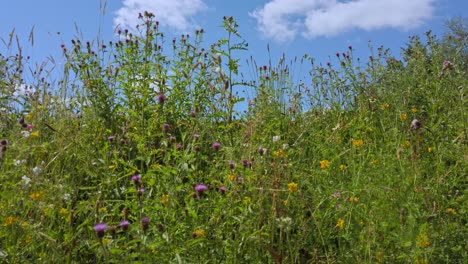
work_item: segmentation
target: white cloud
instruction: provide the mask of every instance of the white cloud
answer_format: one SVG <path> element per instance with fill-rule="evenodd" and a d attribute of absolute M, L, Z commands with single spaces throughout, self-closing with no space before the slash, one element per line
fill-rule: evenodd
<path fill-rule="evenodd" d="M 329 0 L 271 0 L 262 7 L 249 14 L 257 20 L 258 29 L 266 36 L 281 41 L 293 40 L 299 32 L 304 38 L 311 38 L 325 36 L 333 36 L 356 29 L 373 30 L 387 28 L 395 28 L 406 30 L 420 26 L 424 21 L 431 18 L 435 9 L 434 4 L 436 0 L 349 0 L 345 1 Z"/>
<path fill-rule="evenodd" d="M 122 0 L 123 7 L 117 10 L 114 20 L 115 26 L 119 26 L 122 28 L 133 28 L 142 22 L 138 18 L 138 14 L 147 11 L 153 13 L 161 25 L 170 27 L 180 32 L 185 32 L 196 27 L 193 21 L 193 16 L 203 11 L 207 8 L 203 0 Z"/>

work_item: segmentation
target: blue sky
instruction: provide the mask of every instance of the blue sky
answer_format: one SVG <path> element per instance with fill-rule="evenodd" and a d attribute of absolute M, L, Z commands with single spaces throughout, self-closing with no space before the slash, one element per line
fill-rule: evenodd
<path fill-rule="evenodd" d="M 444 21 L 455 16 L 461 16 L 468 8 L 468 0 L 236 0 L 108 0 L 104 15 L 101 6 L 103 1 L 95 0 L 66 1 L 52 0 L 33 1 L 29 0 L 2 0 L 2 14 L 0 18 L 0 37 L 6 39 L 13 28 L 23 44 L 23 54 L 31 56 L 35 61 L 42 61 L 48 56 L 54 56 L 59 64 L 61 53 L 60 46 L 63 42 L 70 47 L 70 40 L 78 35 L 75 25 L 79 28 L 85 39 L 93 40 L 98 36 L 105 41 L 115 39 L 115 30 L 116 26 L 132 28 L 135 24 L 138 12 L 149 10 L 155 14 L 168 38 L 186 33 L 192 33 L 197 29 L 202 28 L 206 31 L 205 38 L 207 46 L 225 35 L 220 26 L 223 16 L 234 16 L 238 21 L 240 33 L 249 44 L 249 50 L 241 56 L 248 58 L 252 54 L 260 66 L 268 61 L 267 45 L 270 45 L 271 57 L 274 65 L 283 52 L 290 59 L 307 53 L 323 64 L 337 52 L 345 52 L 349 44 L 353 46 L 355 57 L 367 58 L 371 55 L 368 46 L 368 40 L 372 42 L 375 48 L 381 45 L 390 49 L 394 55 L 399 55 L 401 47 L 407 42 L 410 35 L 421 34 L 431 28 L 438 36 L 444 32 Z M 34 26 L 34 48 L 28 45 L 28 36 Z M 0 53 L 8 53 L 0 42 Z"/>

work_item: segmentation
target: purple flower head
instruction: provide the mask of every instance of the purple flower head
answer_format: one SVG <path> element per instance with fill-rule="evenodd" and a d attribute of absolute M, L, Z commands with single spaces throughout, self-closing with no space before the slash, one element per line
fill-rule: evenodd
<path fill-rule="evenodd" d="M 176 150 L 178 151 L 182 150 L 183 146 L 182 144 L 178 143 L 176 145 Z"/>
<path fill-rule="evenodd" d="M 18 123 L 22 125 L 25 124 L 25 120 L 23 116 L 21 119 L 20 118 L 18 122 L 20 122 Z"/>
<path fill-rule="evenodd" d="M 242 161 L 243 166 L 246 167 L 248 166 L 248 162 L 247 158 L 243 158 Z"/>
<path fill-rule="evenodd" d="M 193 150 L 197 152 L 201 150 L 201 147 L 197 145 L 193 147 Z"/>
<path fill-rule="evenodd" d="M 417 129 L 421 128 L 421 122 L 419 120 L 415 119 L 411 122 L 411 124 L 410 129 L 413 130 L 419 130 Z"/>
<path fill-rule="evenodd" d="M 163 104 L 165 102 L 166 98 L 166 96 L 162 93 L 160 93 L 157 97 L 160 104 Z"/>
<path fill-rule="evenodd" d="M 212 144 L 212 148 L 216 151 L 218 151 L 221 145 L 219 142 L 215 142 Z"/>
<path fill-rule="evenodd" d="M 230 161 L 229 162 L 229 167 L 230 169 L 234 169 L 235 165 L 234 162 Z"/>
<path fill-rule="evenodd" d="M 33 129 L 33 125 L 32 124 L 28 124 L 26 127 L 26 129 L 31 130 Z"/>
<path fill-rule="evenodd" d="M 108 140 L 109 142 L 113 142 L 115 140 L 115 136 L 108 136 Z"/>
<path fill-rule="evenodd" d="M 104 236 L 104 232 L 108 227 L 108 225 L 104 223 L 98 223 L 100 224 L 96 224 L 93 228 L 96 233 L 98 237 L 98 238 L 102 238 Z"/>
<path fill-rule="evenodd" d="M 172 143 L 175 141 L 175 137 L 171 135 L 169 138 L 169 142 Z"/>
<path fill-rule="evenodd" d="M 141 220 L 142 227 L 143 231 L 146 231 L 149 227 L 149 221 L 150 221 L 148 217 L 143 217 Z"/>
<path fill-rule="evenodd" d="M 190 112 L 190 116 L 192 117 L 196 117 L 196 111 L 195 110 L 191 110 Z"/>
<path fill-rule="evenodd" d="M 168 132 L 170 126 L 168 125 L 170 124 L 164 123 L 162 129 L 162 130 L 164 133 Z"/>
<path fill-rule="evenodd" d="M 140 197 L 142 196 L 145 190 L 142 188 L 137 191 L 137 196 Z"/>
<path fill-rule="evenodd" d="M 4 146 L 8 144 L 8 141 L 5 139 L 4 139 L 0 141 L 0 145 Z"/>
<path fill-rule="evenodd" d="M 140 185 L 141 183 L 141 175 L 139 174 L 132 176 L 132 180 L 135 184 L 136 185 Z"/>
<path fill-rule="evenodd" d="M 119 225 L 119 227 L 121 227 L 123 231 L 127 231 L 130 223 L 128 220 L 123 220 Z"/>
<path fill-rule="evenodd" d="M 219 191 L 223 194 L 226 192 L 227 188 L 225 186 L 221 186 L 219 189 Z"/>
<path fill-rule="evenodd" d="M 195 190 L 198 194 L 202 194 L 205 191 L 207 190 L 207 186 L 200 184 L 198 186 L 197 184 L 194 188 Z"/>

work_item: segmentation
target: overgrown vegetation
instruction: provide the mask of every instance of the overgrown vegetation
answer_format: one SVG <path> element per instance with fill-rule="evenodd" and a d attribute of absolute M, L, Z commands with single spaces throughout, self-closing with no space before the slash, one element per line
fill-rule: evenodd
<path fill-rule="evenodd" d="M 307 55 L 287 63 L 285 57 L 276 65 L 257 65 L 254 59 L 248 62 L 253 78 L 246 81 L 240 76 L 238 54 L 248 48 L 238 31 L 236 21 L 228 16 L 222 21 L 227 37 L 210 46 L 203 44 L 203 30 L 172 40 L 166 40 L 152 14 L 144 13 L 138 34 L 121 29 L 117 41 L 101 42 L 76 39 L 62 46 L 66 62 L 60 81 L 51 82 L 47 64 L 31 72 L 30 81 L 22 80 L 30 64 L 20 48 L 14 49 L 14 39 L 5 42 L 8 50 L 0 59 L 0 133 L 1 147 L 0 258 L 7 263 L 65 262 L 70 263 L 353 263 L 462 263 L 467 257 L 466 169 L 467 165 L 465 99 L 468 76 L 466 69 L 467 36 L 439 40 L 429 32 L 424 37 L 414 36 L 402 51 L 402 59 L 397 59 L 381 46 L 365 63 L 354 57 L 352 46 L 340 53 L 327 65 L 319 65 Z M 299 64 L 309 71 L 307 81 L 297 82 L 291 72 Z M 255 98 L 246 98 L 242 88 L 254 94 Z"/>

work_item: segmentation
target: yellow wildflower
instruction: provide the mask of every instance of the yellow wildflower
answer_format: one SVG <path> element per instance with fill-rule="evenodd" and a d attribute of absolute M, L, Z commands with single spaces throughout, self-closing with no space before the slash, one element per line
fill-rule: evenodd
<path fill-rule="evenodd" d="M 420 235 L 419 237 L 418 235 L 417 241 L 417 245 L 422 248 L 425 248 L 429 246 L 430 244 L 429 240 L 427 235 Z"/>
<path fill-rule="evenodd" d="M 433 147 L 428 147 L 427 151 L 430 153 L 433 152 Z"/>
<path fill-rule="evenodd" d="M 342 163 L 339 167 L 340 170 L 343 171 L 347 169 L 347 166 L 343 164 Z"/>
<path fill-rule="evenodd" d="M 298 189 L 298 184 L 293 182 L 292 182 L 288 184 L 288 189 L 290 193 L 296 192 Z"/>
<path fill-rule="evenodd" d="M 9 226 L 14 224 L 17 220 L 15 217 L 11 216 L 10 216 L 6 218 L 5 221 L 5 226 Z"/>
<path fill-rule="evenodd" d="M 228 175 L 228 180 L 230 181 L 234 181 L 236 177 L 235 175 L 231 174 Z"/>
<path fill-rule="evenodd" d="M 337 227 L 341 230 L 345 229 L 344 228 L 345 223 L 344 219 L 340 218 L 341 219 L 338 219 L 336 226 Z"/>
<path fill-rule="evenodd" d="M 360 148 L 364 143 L 362 139 L 351 139 L 351 141 L 354 147 L 356 148 Z"/>
<path fill-rule="evenodd" d="M 354 196 L 350 196 L 352 197 L 349 197 L 349 202 L 353 203 L 357 203 L 359 200 L 359 198 Z"/>
<path fill-rule="evenodd" d="M 446 211 L 448 213 L 453 214 L 451 215 L 456 215 L 457 213 L 455 209 L 451 208 L 447 208 Z"/>
<path fill-rule="evenodd" d="M 377 159 L 373 159 L 371 162 L 371 164 L 375 165 L 376 163 L 377 165 L 378 161 Z"/>
<path fill-rule="evenodd" d="M 63 219 L 67 218 L 68 214 L 68 210 L 65 208 L 61 208 L 59 214 L 60 212 L 61 218 L 62 219 Z"/>
<path fill-rule="evenodd" d="M 387 110 L 388 109 L 390 105 L 387 103 L 383 103 L 383 105 L 382 103 L 380 107 L 381 109 L 382 110 Z"/>
<path fill-rule="evenodd" d="M 321 160 L 320 163 L 320 167 L 321 169 L 325 169 L 328 168 L 331 163 L 330 161 L 326 160 Z"/>
<path fill-rule="evenodd" d="M 31 132 L 30 135 L 32 137 L 39 137 L 39 132 L 35 131 L 36 132 Z"/>
<path fill-rule="evenodd" d="M 167 194 L 163 194 L 161 200 L 161 204 L 165 205 L 166 204 L 168 203 L 169 199 L 169 195 Z"/>
<path fill-rule="evenodd" d="M 30 194 L 29 196 L 32 200 L 39 201 L 37 200 L 42 200 L 43 196 L 43 193 L 41 192 L 34 192 Z"/>
<path fill-rule="evenodd" d="M 404 147 L 402 148 L 406 148 L 410 147 L 410 143 L 407 139 L 407 141 L 403 142 L 402 146 Z"/>
<path fill-rule="evenodd" d="M 285 149 L 280 149 L 277 151 L 273 151 L 273 155 L 276 157 L 281 158 L 287 157 L 287 153 L 283 150 Z"/>
<path fill-rule="evenodd" d="M 196 229 L 193 235 L 194 235 L 194 237 L 206 236 L 205 235 L 205 230 L 203 229 Z"/>
<path fill-rule="evenodd" d="M 416 107 L 412 107 L 411 111 L 412 113 L 416 113 L 417 112 L 417 108 Z"/>
<path fill-rule="evenodd" d="M 250 204 L 251 202 L 251 198 L 249 197 L 244 197 L 243 199 L 243 203 L 246 204 Z"/>
<path fill-rule="evenodd" d="M 402 113 L 401 115 L 400 113 L 400 119 L 401 121 L 405 121 L 407 118 L 407 114 L 406 113 Z"/>

